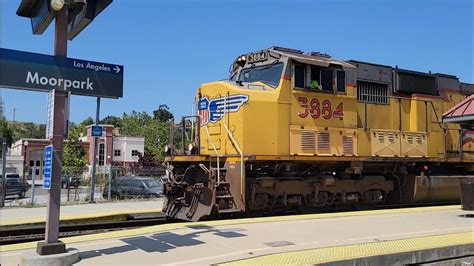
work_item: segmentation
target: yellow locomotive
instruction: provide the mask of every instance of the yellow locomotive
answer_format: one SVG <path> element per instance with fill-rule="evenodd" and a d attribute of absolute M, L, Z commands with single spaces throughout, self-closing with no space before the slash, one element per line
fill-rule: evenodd
<path fill-rule="evenodd" d="M 469 132 L 458 126 L 439 122 L 441 115 L 474 91 L 474 85 L 460 82 L 456 76 L 418 72 L 389 66 L 356 61 L 341 61 L 321 53 L 304 53 L 298 50 L 278 47 L 240 55 L 231 66 L 229 80 L 202 84 L 197 92 L 195 115 L 182 119 L 181 140 L 168 146 L 166 159 L 167 171 L 163 188 L 166 199 L 163 211 L 170 217 L 187 220 L 196 220 L 225 213 L 254 212 L 291 209 L 308 210 L 341 206 L 362 206 L 392 203 L 442 202 L 459 200 L 459 177 L 474 174 L 474 146 Z"/>

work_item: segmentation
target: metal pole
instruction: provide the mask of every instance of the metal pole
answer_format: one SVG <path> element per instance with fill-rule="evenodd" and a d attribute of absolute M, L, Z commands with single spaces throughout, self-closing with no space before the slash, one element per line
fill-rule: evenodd
<path fill-rule="evenodd" d="M 32 179 L 32 183 L 31 187 L 32 191 L 31 200 L 31 202 L 34 206 L 35 198 L 35 186 L 36 170 L 36 166 L 33 166 Z"/>
<path fill-rule="evenodd" d="M 89 203 L 94 203 L 95 184 L 96 166 L 96 158 L 97 154 L 98 138 L 94 136 L 93 154 L 93 158 L 92 173 L 90 183 L 90 198 Z M 97 100 L 96 114 L 96 118 L 95 125 L 99 125 L 100 102 L 100 97 L 98 97 Z"/>
<path fill-rule="evenodd" d="M 182 154 L 184 155 L 186 150 L 185 143 L 186 134 L 186 130 L 185 117 L 183 117 L 182 120 Z"/>
<path fill-rule="evenodd" d="M 26 183 L 27 182 L 26 175 L 28 169 L 27 154 L 27 148 L 28 146 L 23 144 L 24 150 L 24 160 L 23 177 L 23 183 Z"/>
<path fill-rule="evenodd" d="M 108 191 L 107 200 L 110 201 L 111 199 L 111 189 L 112 175 L 113 169 L 112 169 L 114 158 L 114 145 L 113 141 L 114 137 L 112 132 L 111 147 L 111 149 L 109 149 L 113 152 L 111 152 L 110 161 L 109 178 L 108 187 Z"/>
<path fill-rule="evenodd" d="M 54 107 L 53 134 L 51 141 L 53 148 L 53 159 L 52 166 L 51 187 L 49 191 L 47 206 L 46 228 L 45 237 L 45 242 L 39 242 L 37 248 L 37 253 L 41 255 L 45 255 L 62 253 L 66 252 L 64 243 L 58 241 L 59 231 L 60 202 L 61 192 L 62 159 L 63 151 L 63 145 L 65 129 L 65 108 L 66 93 L 61 91 L 55 91 L 54 96 Z M 67 10 L 64 8 L 56 13 L 55 30 L 54 55 L 59 58 L 67 58 L 67 24 L 68 26 Z"/>
<path fill-rule="evenodd" d="M 4 207 L 5 206 L 6 188 L 6 166 L 7 146 L 6 139 L 7 138 L 3 137 L 2 154 L 2 189 L 1 198 L 0 207 Z"/>

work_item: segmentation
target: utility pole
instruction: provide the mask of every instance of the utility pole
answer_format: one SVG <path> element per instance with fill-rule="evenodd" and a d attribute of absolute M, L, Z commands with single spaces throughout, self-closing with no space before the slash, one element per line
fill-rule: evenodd
<path fill-rule="evenodd" d="M 53 157 L 51 183 L 48 199 L 45 238 L 45 242 L 39 242 L 37 246 L 37 253 L 41 255 L 46 255 L 62 253 L 66 252 L 65 244 L 58 240 L 59 234 L 60 202 L 62 166 L 63 144 L 65 132 L 65 108 L 67 92 L 55 90 L 54 97 L 54 106 L 53 135 L 51 141 L 53 148 Z M 68 21 L 66 8 L 63 8 L 56 13 L 55 24 L 55 31 L 54 54 L 57 57 L 66 59 L 67 55 L 67 29 Z"/>

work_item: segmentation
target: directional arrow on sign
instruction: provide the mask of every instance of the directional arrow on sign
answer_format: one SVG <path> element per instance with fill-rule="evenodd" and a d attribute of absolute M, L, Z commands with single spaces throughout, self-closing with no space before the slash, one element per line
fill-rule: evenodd
<path fill-rule="evenodd" d="M 112 70 L 115 70 L 116 73 L 119 73 L 120 72 L 120 68 L 118 66 L 114 66 L 116 67 Z"/>

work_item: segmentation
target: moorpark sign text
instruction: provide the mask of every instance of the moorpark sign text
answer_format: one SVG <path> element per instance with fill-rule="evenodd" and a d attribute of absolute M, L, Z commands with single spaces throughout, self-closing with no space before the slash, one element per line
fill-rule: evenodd
<path fill-rule="evenodd" d="M 70 91 L 72 94 L 110 98 L 119 98 L 123 96 L 123 66 L 89 61 L 77 59 L 63 58 L 40 54 L 4 49 L 0 49 L 0 87 L 5 87 L 19 89 L 42 91 L 50 91 L 54 89 L 62 91 Z"/>

